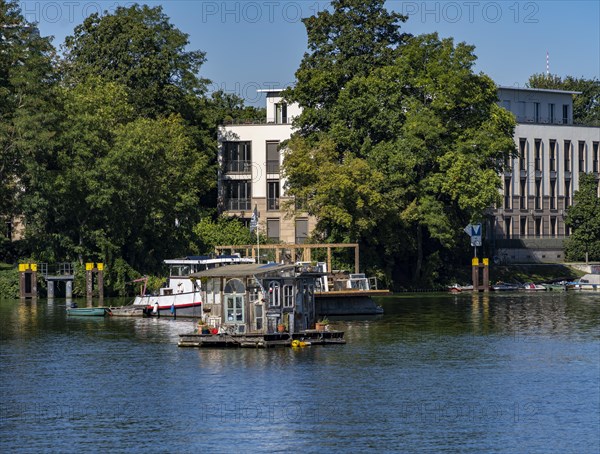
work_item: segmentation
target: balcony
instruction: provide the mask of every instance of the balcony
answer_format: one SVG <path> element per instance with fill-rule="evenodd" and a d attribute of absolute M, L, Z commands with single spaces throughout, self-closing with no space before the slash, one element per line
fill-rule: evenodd
<path fill-rule="evenodd" d="M 252 165 L 252 161 L 229 161 L 224 163 L 225 174 L 226 173 L 247 174 L 251 174 Z"/>
<path fill-rule="evenodd" d="M 251 208 L 251 199 L 229 199 L 225 201 L 225 207 L 227 211 L 249 211 Z"/>

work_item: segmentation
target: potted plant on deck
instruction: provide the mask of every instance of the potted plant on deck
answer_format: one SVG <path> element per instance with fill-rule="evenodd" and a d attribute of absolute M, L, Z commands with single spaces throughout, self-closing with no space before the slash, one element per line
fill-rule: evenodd
<path fill-rule="evenodd" d="M 317 321 L 315 325 L 315 329 L 318 331 L 323 331 L 327 330 L 329 325 L 329 319 L 328 321 L 327 317 L 323 317 L 321 320 Z"/>

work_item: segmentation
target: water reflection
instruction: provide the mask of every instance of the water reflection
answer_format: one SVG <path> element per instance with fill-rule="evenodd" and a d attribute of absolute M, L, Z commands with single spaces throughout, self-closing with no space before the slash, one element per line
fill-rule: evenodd
<path fill-rule="evenodd" d="M 346 346 L 317 346 L 300 349 L 185 349 L 176 347 L 179 335 L 195 330 L 193 320 L 160 318 L 66 317 L 66 300 L 0 301 L 0 382 L 11 384 L 0 388 L 0 432 L 3 452 L 18 451 L 25 438 L 31 451 L 84 451 L 99 439 L 107 451 L 191 452 L 209 449 L 222 452 L 273 450 L 299 451 L 458 452 L 547 452 L 549 446 L 558 452 L 597 452 L 598 373 L 600 310 L 596 294 L 456 294 L 402 295 L 378 299 L 386 314 L 376 317 L 331 318 L 334 326 L 346 332 Z"/>

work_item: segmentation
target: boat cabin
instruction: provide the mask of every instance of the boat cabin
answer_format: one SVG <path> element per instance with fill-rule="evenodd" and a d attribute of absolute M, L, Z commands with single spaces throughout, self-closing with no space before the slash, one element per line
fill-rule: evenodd
<path fill-rule="evenodd" d="M 190 275 L 202 271 L 215 268 L 226 265 L 248 263 L 254 263 L 254 259 L 250 258 L 243 258 L 237 255 L 199 256 L 187 256 L 182 258 L 170 259 L 164 260 L 164 263 L 169 266 L 169 275 L 168 284 L 159 290 L 161 295 L 169 295 L 179 293 L 193 292 L 194 290 L 192 281 L 190 279 Z"/>
<path fill-rule="evenodd" d="M 266 334 L 281 331 L 281 324 L 290 334 L 313 328 L 316 321 L 315 302 L 315 288 L 317 280 L 322 276 L 320 273 L 304 269 L 292 264 L 285 265 L 273 263 L 268 264 L 244 264 L 224 266 L 191 274 L 190 279 L 200 281 L 203 305 L 203 319 L 210 327 L 225 329 L 236 334 Z"/>

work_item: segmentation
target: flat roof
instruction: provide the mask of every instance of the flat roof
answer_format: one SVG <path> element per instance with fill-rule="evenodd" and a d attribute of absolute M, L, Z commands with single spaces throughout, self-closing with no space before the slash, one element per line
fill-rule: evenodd
<path fill-rule="evenodd" d="M 505 86 L 497 86 L 498 89 L 502 89 L 522 91 L 543 92 L 551 93 L 566 94 L 580 94 L 583 92 L 576 91 L 558 90 L 554 89 L 534 88 L 525 87 Z"/>
<path fill-rule="evenodd" d="M 219 277 L 230 278 L 251 276 L 290 270 L 295 268 L 295 265 L 289 264 L 285 265 L 274 263 L 267 264 L 243 264 L 229 265 L 202 271 L 191 274 L 190 277 L 197 278 L 210 277 L 215 278 Z"/>

